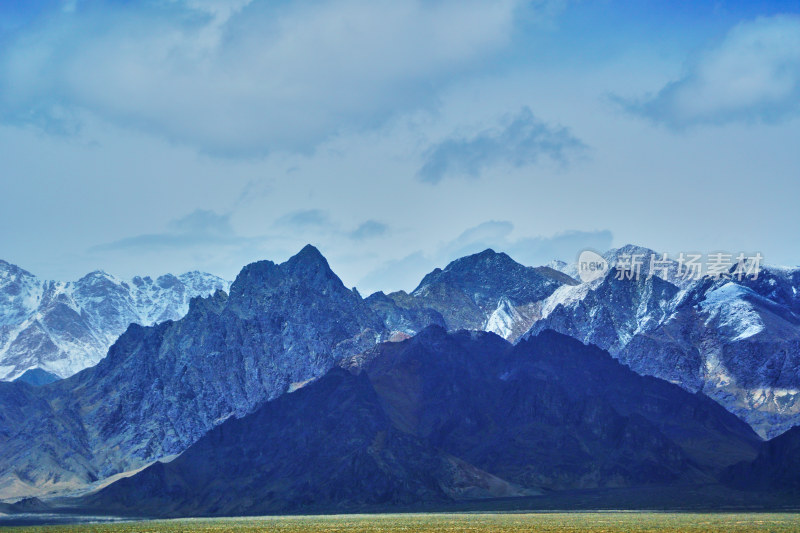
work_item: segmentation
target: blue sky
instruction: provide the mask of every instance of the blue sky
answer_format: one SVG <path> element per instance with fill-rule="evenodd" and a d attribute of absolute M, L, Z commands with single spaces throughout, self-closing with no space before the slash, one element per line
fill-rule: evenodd
<path fill-rule="evenodd" d="M 493 246 L 530 265 L 574 258 L 583 247 L 602 249 L 632 242 L 665 251 L 760 251 L 771 264 L 800 264 L 800 210 L 800 5 L 796 2 L 676 2 L 595 0 L 405 1 L 330 0 L 285 2 L 235 0 L 65 1 L 0 2 L 0 256 L 46 278 L 71 279 L 97 267 L 122 276 L 201 269 L 232 278 L 245 263 L 260 259 L 283 260 L 309 241 L 320 248 L 346 283 L 363 291 L 410 289 L 429 270 L 461 255 Z"/>

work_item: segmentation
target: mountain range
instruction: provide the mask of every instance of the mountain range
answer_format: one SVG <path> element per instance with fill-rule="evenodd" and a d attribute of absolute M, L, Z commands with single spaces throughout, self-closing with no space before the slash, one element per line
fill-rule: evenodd
<path fill-rule="evenodd" d="M 155 278 L 137 276 L 129 280 L 122 280 L 102 271 L 92 272 L 74 282 L 44 281 L 23 269 L 0 260 L 0 380 L 13 380 L 33 369 L 40 369 L 61 378 L 67 377 L 83 369 L 94 365 L 106 355 L 111 344 L 133 323 L 147 326 L 182 317 L 187 312 L 190 299 L 196 296 L 207 296 L 220 289 L 227 291 L 230 283 L 213 275 L 194 271 L 177 276 L 169 274 Z"/>
<path fill-rule="evenodd" d="M 229 288 L 189 299 L 186 315 L 144 327 L 132 320 L 99 363 L 54 383 L 39 372 L 14 382 L 0 382 L 0 498 L 78 496 L 66 505 L 131 514 L 206 515 L 301 511 L 529 497 L 563 490 L 717 485 L 724 482 L 737 491 L 765 455 L 776 470 L 791 463 L 790 454 L 774 454 L 770 447 L 798 419 L 793 400 L 798 378 L 796 270 L 766 268 L 759 280 L 703 279 L 687 284 L 672 271 L 635 280 L 615 280 L 614 272 L 585 284 L 568 275 L 570 266 L 526 267 L 492 250 L 462 258 L 428 274 L 412 293 L 373 294 L 365 299 L 342 283 L 317 249 L 309 245 L 284 263 L 261 261 L 245 266 Z M 26 276 L 16 273 L 17 295 L 34 294 Z M 85 299 L 100 308 L 118 300 L 101 292 Z M 31 298 L 6 297 L 4 309 L 24 309 Z M 784 403 L 755 402 L 755 391 Z M 607 253 L 610 260 L 633 249 L 628 247 Z M 773 490 L 790 490 L 790 481 Z"/>
<path fill-rule="evenodd" d="M 64 380 L 38 387 L 19 382 L 0 382 L 0 494 L 6 497 L 35 495 L 76 489 L 180 452 L 227 418 L 244 416 L 260 404 L 328 371 L 337 360 L 372 346 L 383 337 L 383 326 L 356 292 L 345 287 L 316 249 L 309 246 L 280 266 L 266 260 L 246 266 L 231 286 L 230 295 L 220 290 L 208 298 L 192 298 L 186 317 L 147 328 L 132 323 L 98 364 Z"/>

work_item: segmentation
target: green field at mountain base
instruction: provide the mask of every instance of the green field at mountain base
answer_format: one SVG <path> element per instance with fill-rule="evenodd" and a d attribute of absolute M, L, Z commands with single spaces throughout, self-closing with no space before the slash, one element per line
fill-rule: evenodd
<path fill-rule="evenodd" d="M 24 533 L 42 532 L 129 533 L 181 533 L 186 532 L 221 533 L 248 533 L 265 532 L 286 533 L 315 532 L 325 533 L 344 532 L 377 532 L 381 533 L 420 532 L 492 532 L 496 533 L 537 532 L 549 533 L 572 532 L 699 532 L 762 532 L 779 533 L 800 531 L 800 513 L 658 513 L 636 512 L 573 512 L 565 513 L 457 513 L 453 514 L 435 513 L 261 517 L 210 519 L 188 519 L 46 526 L 10 527 L 6 531 Z"/>

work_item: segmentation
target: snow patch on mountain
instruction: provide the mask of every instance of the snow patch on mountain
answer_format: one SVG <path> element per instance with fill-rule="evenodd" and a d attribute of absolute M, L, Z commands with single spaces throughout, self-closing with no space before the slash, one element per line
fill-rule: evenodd
<path fill-rule="evenodd" d="M 753 336 L 763 331 L 765 327 L 760 315 L 749 301 L 753 299 L 759 300 L 764 299 L 750 288 L 732 283 L 727 283 L 705 294 L 705 298 L 700 304 L 700 308 L 708 314 L 706 325 L 717 324 L 717 327 L 736 334 L 731 336 L 733 341 L 743 340 Z"/>
<path fill-rule="evenodd" d="M 583 283 L 574 286 L 568 285 L 561 286 L 543 301 L 541 311 L 542 319 L 546 318 L 559 306 L 569 307 L 574 304 L 583 300 L 589 292 L 598 286 L 602 282 L 602 278 L 587 283 Z"/>
<path fill-rule="evenodd" d="M 491 314 L 483 328 L 486 331 L 492 332 L 506 339 L 511 338 L 523 318 L 506 297 L 502 297 L 497 307 Z"/>

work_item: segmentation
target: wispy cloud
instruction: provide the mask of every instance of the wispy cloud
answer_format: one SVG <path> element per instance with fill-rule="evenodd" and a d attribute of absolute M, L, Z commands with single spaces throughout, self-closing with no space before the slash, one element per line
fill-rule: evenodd
<path fill-rule="evenodd" d="M 349 237 L 354 240 L 364 240 L 379 237 L 385 235 L 389 229 L 388 225 L 374 220 L 367 220 L 358 226 L 356 229 L 349 233 Z"/>
<path fill-rule="evenodd" d="M 341 223 L 333 218 L 327 210 L 319 209 L 307 209 L 289 212 L 279 217 L 273 224 L 275 233 L 283 237 L 310 238 L 317 238 L 321 235 L 325 235 L 329 239 L 341 242 L 350 241 L 356 242 L 379 238 L 386 235 L 389 230 L 389 226 L 382 222 L 371 219 L 365 220 L 353 229 L 345 229 Z"/>
<path fill-rule="evenodd" d="M 421 251 L 417 251 L 402 258 L 385 262 L 363 277 L 358 283 L 359 290 L 364 294 L 370 294 L 377 291 L 391 292 L 397 290 L 412 290 L 425 274 L 436 267 L 430 257 Z"/>
<path fill-rule="evenodd" d="M 545 264 L 554 259 L 558 259 L 570 262 L 576 259 L 579 252 L 586 248 L 606 250 L 612 246 L 613 236 L 610 230 L 583 231 L 575 230 L 561 232 L 551 236 L 513 237 L 514 224 L 507 221 L 488 221 L 466 230 L 455 239 L 443 245 L 438 252 L 441 259 L 447 261 L 490 248 L 507 253 L 519 262 L 532 266 Z"/>
<path fill-rule="evenodd" d="M 136 2 L 98 1 L 73 3 L 73 9 L 64 10 L 55 5 L 16 30 L 0 49 L 0 116 L 7 122 L 34 124 L 51 131 L 71 132 L 87 114 L 127 127 L 133 127 L 197 147 L 204 152 L 229 156 L 255 156 L 277 149 L 306 151 L 343 129 L 358 129 L 379 124 L 397 112 L 426 106 L 434 102 L 435 87 L 478 68 L 508 46 L 520 9 L 551 13 L 550 2 L 456 0 L 424 1 L 315 0 L 300 2 L 231 1 L 219 2 L 201 0 Z"/>
<path fill-rule="evenodd" d="M 774 16 L 741 23 L 732 29 L 719 44 L 699 54 L 687 67 L 683 76 L 665 86 L 653 96 L 637 100 L 615 99 L 627 110 L 676 129 L 701 124 L 722 124 L 737 121 L 775 121 L 800 112 L 800 16 Z"/>
<path fill-rule="evenodd" d="M 310 209 L 308 210 L 299 210 L 288 213 L 280 217 L 276 220 L 275 225 L 283 227 L 295 229 L 318 228 L 330 225 L 330 217 L 326 211 L 319 209 Z"/>
<path fill-rule="evenodd" d="M 507 221 L 487 221 L 463 232 L 451 241 L 445 242 L 431 252 L 416 251 L 402 258 L 385 262 L 360 280 L 358 286 L 366 292 L 380 290 L 413 289 L 425 274 L 437 267 L 443 267 L 452 260 L 491 248 L 498 252 L 505 252 L 518 262 L 531 266 L 543 265 L 554 259 L 560 259 L 570 262 L 575 260 L 580 251 L 587 248 L 604 251 L 612 247 L 613 233 L 608 230 L 586 231 L 567 231 L 550 236 L 520 237 L 513 237 L 514 225 Z"/>
<path fill-rule="evenodd" d="M 499 126 L 481 131 L 470 137 L 451 137 L 432 146 L 425 155 L 425 161 L 417 175 L 423 182 L 436 183 L 448 176 L 461 177 L 477 177 L 488 168 L 500 164 L 522 167 L 536 163 L 543 156 L 559 162 L 565 162 L 574 154 L 584 149 L 585 145 L 566 128 L 550 125 L 536 118 L 529 108 L 523 107 L 517 114 L 503 118 Z"/>
<path fill-rule="evenodd" d="M 140 250 L 152 252 L 167 248 L 171 249 L 215 245 L 239 245 L 249 243 L 251 239 L 236 235 L 230 224 L 230 214 L 221 214 L 207 210 L 197 210 L 187 215 L 172 221 L 168 224 L 168 230 L 164 232 L 138 235 L 91 247 L 89 252 L 124 251 Z"/>

